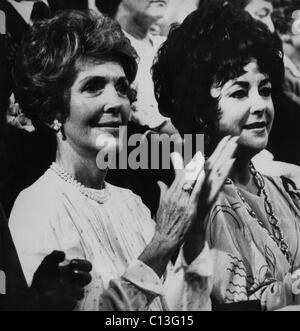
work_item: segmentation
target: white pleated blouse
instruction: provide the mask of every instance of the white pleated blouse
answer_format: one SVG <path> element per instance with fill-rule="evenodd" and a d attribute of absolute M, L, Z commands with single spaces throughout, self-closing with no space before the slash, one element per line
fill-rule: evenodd
<path fill-rule="evenodd" d="M 151 218 L 149 210 L 143 205 L 141 199 L 128 190 L 119 188 L 106 184 L 106 190 L 102 192 L 104 200 L 100 203 L 85 196 L 73 185 L 60 178 L 55 172 L 50 169 L 33 185 L 21 193 L 16 202 L 10 218 L 9 224 L 12 235 L 28 285 L 31 285 L 35 272 L 44 258 L 55 250 L 66 252 L 66 263 L 74 259 L 85 259 L 90 261 L 93 265 L 92 275 L 93 279 L 91 284 L 87 286 L 84 299 L 78 304 L 78 310 L 102 310 L 101 295 L 109 286 L 110 280 L 119 278 L 125 274 L 127 279 L 133 284 L 137 284 L 138 288 L 158 296 L 147 309 L 158 311 L 163 309 L 159 296 L 168 294 L 163 292 L 162 282 L 152 270 L 137 259 L 154 236 L 155 224 Z M 200 309 L 207 308 L 206 300 L 200 299 L 194 299 L 195 293 L 184 296 L 182 292 L 178 293 L 180 302 L 174 302 L 174 295 L 168 290 L 164 290 L 171 293 L 171 308 L 186 309 L 189 304 L 198 305 Z M 183 272 L 175 272 L 171 270 L 167 288 L 181 288 L 183 292 L 188 293 L 187 289 L 189 285 L 185 283 Z M 202 262 L 196 264 L 200 274 L 203 274 L 203 255 Z M 210 266 L 205 269 L 205 277 L 209 274 Z M 205 289 L 205 294 L 208 290 L 205 284 L 201 281 Z M 184 297 L 186 302 L 182 302 Z"/>

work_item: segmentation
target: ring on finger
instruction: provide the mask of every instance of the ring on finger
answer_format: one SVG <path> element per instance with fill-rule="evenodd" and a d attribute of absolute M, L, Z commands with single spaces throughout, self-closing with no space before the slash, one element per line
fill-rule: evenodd
<path fill-rule="evenodd" d="M 184 187 L 182 188 L 184 192 L 192 193 L 191 192 L 193 191 L 194 185 L 190 183 L 186 183 L 182 186 Z"/>

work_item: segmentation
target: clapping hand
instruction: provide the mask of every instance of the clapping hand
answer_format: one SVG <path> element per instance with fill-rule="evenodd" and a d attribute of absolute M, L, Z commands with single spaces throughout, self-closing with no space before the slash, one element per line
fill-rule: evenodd
<path fill-rule="evenodd" d="M 206 218 L 217 198 L 230 172 L 235 161 L 234 155 L 238 146 L 238 141 L 239 137 L 231 137 L 227 136 L 221 141 L 212 155 L 205 164 L 202 162 L 202 169 L 196 183 L 195 189 L 197 190 L 197 201 L 194 201 L 193 208 L 195 216 L 189 229 L 184 249 L 187 262 L 190 263 L 201 253 L 205 243 L 205 234 L 207 226 Z"/>
<path fill-rule="evenodd" d="M 200 152 L 196 154 L 191 163 L 184 167 L 183 160 L 180 154 L 174 152 L 171 157 L 175 172 L 175 179 L 170 187 L 161 182 L 158 183 L 161 191 L 160 204 L 156 219 L 156 230 L 153 238 L 140 257 L 140 260 L 150 267 L 161 277 L 164 273 L 169 262 L 180 247 L 184 244 L 184 252 L 188 263 L 192 262 L 201 252 L 204 246 L 206 225 L 205 218 L 216 199 L 235 161 L 233 156 L 237 148 L 238 137 L 225 137 L 220 143 L 215 151 L 207 163 Z"/>

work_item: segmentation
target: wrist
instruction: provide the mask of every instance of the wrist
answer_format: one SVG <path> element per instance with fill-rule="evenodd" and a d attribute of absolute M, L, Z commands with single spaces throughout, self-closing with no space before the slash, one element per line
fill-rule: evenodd
<path fill-rule="evenodd" d="M 158 234 L 155 234 L 152 240 L 145 249 L 141 255 L 139 259 L 141 261 L 151 268 L 159 277 L 162 277 L 166 270 L 168 264 L 174 252 L 174 248 L 168 247 L 167 240 Z"/>

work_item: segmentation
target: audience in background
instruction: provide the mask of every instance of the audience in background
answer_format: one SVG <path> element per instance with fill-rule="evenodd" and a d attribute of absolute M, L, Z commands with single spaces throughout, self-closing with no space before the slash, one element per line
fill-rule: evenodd
<path fill-rule="evenodd" d="M 300 105 L 300 0 L 281 0 L 277 2 L 273 16 L 276 29 L 282 39 L 285 56 L 286 79 L 285 84 L 285 90 L 292 100 L 296 102 Z"/>
<path fill-rule="evenodd" d="M 134 84 L 137 91 L 137 100 L 134 105 L 132 116 L 132 120 L 141 125 L 146 125 L 150 128 L 161 133 L 165 133 L 172 134 L 176 132 L 169 119 L 165 118 L 159 113 L 156 100 L 154 94 L 153 84 L 151 74 L 151 67 L 158 49 L 164 41 L 163 37 L 151 35 L 150 30 L 154 23 L 163 17 L 166 11 L 169 0 L 164 0 L 160 2 L 156 2 L 148 0 L 125 0 L 119 1 L 103 0 L 99 0 L 95 2 L 101 13 L 107 14 L 118 21 L 137 52 L 139 57 L 139 65 L 137 77 Z"/>

